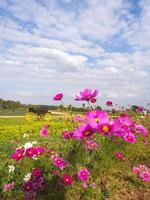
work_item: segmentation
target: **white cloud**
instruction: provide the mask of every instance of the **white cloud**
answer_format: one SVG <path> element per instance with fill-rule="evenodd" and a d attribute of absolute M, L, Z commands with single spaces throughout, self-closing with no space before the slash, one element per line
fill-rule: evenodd
<path fill-rule="evenodd" d="M 121 0 L 113 0 L 105 1 L 94 0 L 82 1 L 85 3 L 78 10 L 74 9 L 73 5 L 75 1 L 61 0 L 68 5 L 72 5 L 72 9 L 67 10 L 66 7 L 62 7 L 52 0 L 46 0 L 39 4 L 36 0 L 21 1 L 17 0 L 10 4 L 3 2 L 0 4 L 12 17 L 0 16 L 0 42 L 1 46 L 0 51 L 0 83 L 3 87 L 1 93 L 3 98 L 17 98 L 23 102 L 42 103 L 49 103 L 50 96 L 56 92 L 62 90 L 66 95 L 66 100 L 69 104 L 72 96 L 85 87 L 98 88 L 101 94 L 101 102 L 107 99 L 111 99 L 122 104 L 135 103 L 146 103 L 149 99 L 149 85 L 150 66 L 149 21 L 149 1 L 141 0 L 140 4 L 142 11 L 138 18 L 129 12 L 132 5 L 128 2 Z M 113 49 L 117 40 L 116 36 L 122 44 L 124 50 L 127 41 L 134 51 L 129 52 L 125 50 L 125 52 Z M 105 44 L 113 45 L 109 49 Z"/>

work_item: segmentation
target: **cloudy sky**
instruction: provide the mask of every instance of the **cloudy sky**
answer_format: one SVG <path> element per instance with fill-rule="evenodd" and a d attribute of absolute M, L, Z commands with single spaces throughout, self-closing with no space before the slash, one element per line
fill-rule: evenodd
<path fill-rule="evenodd" d="M 18 100 L 24 103 L 47 104 L 52 103 L 51 99 L 54 94 L 62 91 L 65 95 L 64 101 L 68 104 L 73 102 L 73 96 L 85 88 L 97 89 L 100 91 L 99 100 L 99 104 L 103 104 L 107 100 L 113 100 L 113 102 L 123 105 L 133 104 L 144 105 L 150 101 L 150 4 L 150 0 L 23 0 L 0 0 L 0 98 Z M 74 105 L 81 104 L 79 102 Z"/>

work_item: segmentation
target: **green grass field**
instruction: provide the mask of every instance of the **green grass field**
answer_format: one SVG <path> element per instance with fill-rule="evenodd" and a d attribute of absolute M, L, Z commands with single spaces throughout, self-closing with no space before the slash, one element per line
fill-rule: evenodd
<path fill-rule="evenodd" d="M 36 141 L 40 144 L 41 143 L 48 149 L 53 148 L 58 152 L 62 152 L 63 158 L 68 161 L 72 165 L 77 165 L 77 167 L 87 166 L 90 171 L 92 179 L 96 182 L 96 188 L 89 187 L 85 190 L 81 191 L 81 187 L 79 183 L 75 183 L 73 187 L 69 187 L 57 192 L 52 191 L 54 181 L 50 171 L 54 169 L 51 167 L 49 157 L 46 161 L 42 159 L 39 164 L 42 169 L 44 165 L 47 174 L 45 178 L 48 183 L 47 193 L 43 193 L 39 194 L 38 199 L 44 200 L 53 199 L 64 200 L 62 199 L 71 200 L 102 200 L 106 199 L 113 200 L 126 200 L 130 199 L 137 200 L 139 199 L 148 200 L 150 192 L 149 183 L 144 183 L 131 173 L 131 168 L 139 164 L 145 164 L 149 167 L 150 157 L 150 150 L 149 145 L 144 145 L 142 142 L 141 137 L 138 138 L 138 142 L 134 144 L 128 144 L 121 141 L 112 143 L 109 139 L 97 136 L 96 137 L 96 141 L 100 146 L 99 150 L 92 153 L 84 150 L 73 140 L 66 141 L 62 139 L 62 133 L 67 129 L 72 131 L 74 127 L 74 123 L 61 117 L 52 117 L 49 122 L 41 121 L 28 122 L 23 118 L 14 118 L 0 118 L 0 183 L 1 187 L 0 192 L 0 199 L 15 200 L 23 200 L 23 193 L 18 189 L 14 195 L 11 191 L 3 195 L 2 188 L 8 177 L 8 165 L 11 164 L 15 165 L 18 170 L 16 161 L 13 161 L 10 157 L 11 153 L 13 153 L 16 148 L 29 141 Z M 22 168 L 21 175 L 16 177 L 16 180 L 21 184 L 24 175 L 27 174 L 32 167 L 37 165 L 36 161 L 25 160 L 23 164 L 19 164 Z M 49 124 L 49 136 L 45 138 L 39 136 L 39 131 L 44 124 Z M 120 151 L 124 153 L 126 157 L 125 161 L 118 160 L 114 155 L 116 151 Z M 149 119 L 144 118 L 141 123 L 145 125 L 149 129 Z M 26 132 L 30 135 L 29 139 L 22 138 Z M 74 173 L 74 169 L 70 169 L 70 173 Z"/>

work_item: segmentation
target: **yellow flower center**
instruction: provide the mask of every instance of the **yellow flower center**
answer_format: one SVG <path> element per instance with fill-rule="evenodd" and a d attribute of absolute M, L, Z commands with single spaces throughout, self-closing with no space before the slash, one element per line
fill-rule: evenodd
<path fill-rule="evenodd" d="M 106 125 L 105 124 L 102 128 L 102 131 L 105 133 L 109 132 L 109 127 Z"/>
<path fill-rule="evenodd" d="M 18 157 L 21 157 L 21 155 L 22 154 L 18 153 Z"/>
<path fill-rule="evenodd" d="M 95 120 L 94 118 L 95 122 L 99 123 L 97 122 L 99 122 L 99 118 L 95 118 Z"/>
<path fill-rule="evenodd" d="M 91 132 L 90 131 L 86 131 L 85 133 L 84 131 L 84 136 L 89 136 Z"/>

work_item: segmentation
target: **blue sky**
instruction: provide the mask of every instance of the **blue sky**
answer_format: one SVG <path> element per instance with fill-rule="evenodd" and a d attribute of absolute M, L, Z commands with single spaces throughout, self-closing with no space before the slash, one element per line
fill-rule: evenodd
<path fill-rule="evenodd" d="M 85 88 L 97 89 L 100 91 L 99 104 L 103 105 L 106 100 L 111 100 L 115 103 L 123 105 L 134 104 L 144 105 L 149 102 L 150 90 L 150 27 L 150 0 L 43 0 L 28 0 L 24 1 L 18 0 L 0 0 L 0 86 L 1 98 L 18 100 L 24 103 L 47 104 L 51 104 L 53 95 L 58 92 L 62 91 L 65 95 L 64 101 L 68 104 L 73 103 L 73 96 Z"/>

